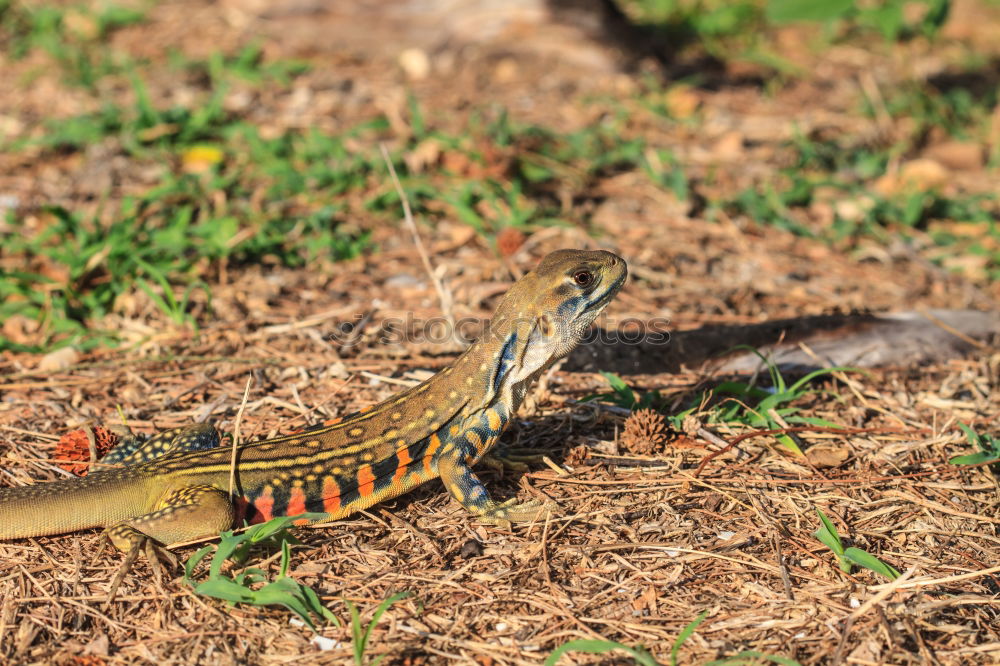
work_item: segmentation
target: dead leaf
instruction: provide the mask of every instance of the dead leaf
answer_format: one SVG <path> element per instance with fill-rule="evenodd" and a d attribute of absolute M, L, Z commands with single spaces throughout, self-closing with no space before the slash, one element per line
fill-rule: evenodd
<path fill-rule="evenodd" d="M 839 443 L 823 443 L 812 446 L 804 452 L 808 461 L 813 465 L 819 468 L 836 468 L 841 466 L 850 456 L 850 451 L 847 446 Z"/>
<path fill-rule="evenodd" d="M 73 365 L 79 361 L 79 352 L 72 347 L 64 347 L 47 354 L 39 361 L 37 369 L 41 371 L 56 371 L 63 370 Z"/>
<path fill-rule="evenodd" d="M 682 119 L 690 118 L 695 112 L 701 104 L 701 99 L 690 86 L 682 85 L 676 85 L 669 90 L 664 96 L 663 101 L 667 111 L 673 118 Z"/>
<path fill-rule="evenodd" d="M 898 172 L 886 174 L 876 181 L 874 189 L 882 195 L 887 196 L 910 189 L 925 191 L 935 189 L 944 185 L 949 180 L 949 170 L 940 163 L 934 160 L 925 158 L 919 158 L 905 163 L 899 168 Z"/>
<path fill-rule="evenodd" d="M 960 171 L 972 171 L 981 169 L 984 164 L 984 151 L 983 146 L 977 143 L 957 141 L 947 141 L 930 146 L 923 152 L 923 156 L 939 163 L 949 169 Z"/>
<path fill-rule="evenodd" d="M 741 132 L 734 130 L 725 133 L 716 141 L 712 149 L 712 154 L 717 160 L 729 162 L 738 160 L 744 155 L 744 137 Z"/>
<path fill-rule="evenodd" d="M 440 160 L 442 153 L 442 148 L 441 143 L 437 140 L 432 138 L 421 141 L 415 148 L 404 155 L 404 161 L 410 173 L 415 174 L 424 172 L 428 166 L 436 165 Z"/>
<path fill-rule="evenodd" d="M 431 68 L 431 62 L 426 52 L 418 48 L 410 48 L 401 52 L 398 57 L 398 63 L 409 79 L 414 81 L 426 79 L 430 72 Z"/>

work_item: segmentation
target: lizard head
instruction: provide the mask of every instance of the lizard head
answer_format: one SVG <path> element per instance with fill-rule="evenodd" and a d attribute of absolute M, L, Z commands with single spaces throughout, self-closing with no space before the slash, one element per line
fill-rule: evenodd
<path fill-rule="evenodd" d="M 575 347 L 587 329 L 613 298 L 625 282 L 628 270 L 625 261 L 613 253 L 601 250 L 592 251 L 566 249 L 553 252 L 542 259 L 538 266 L 515 283 L 501 301 L 490 325 L 489 333 L 499 345 L 498 378 L 506 376 L 516 383 L 533 375 L 567 354 Z"/>

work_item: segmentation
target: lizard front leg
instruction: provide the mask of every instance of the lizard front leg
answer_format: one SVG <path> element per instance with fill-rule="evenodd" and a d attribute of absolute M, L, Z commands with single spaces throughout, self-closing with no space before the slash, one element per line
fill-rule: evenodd
<path fill-rule="evenodd" d="M 504 502 L 497 502 L 491 499 L 483 484 L 470 467 L 470 458 L 456 447 L 448 447 L 437 460 L 439 477 L 453 497 L 468 510 L 479 517 L 482 522 L 508 528 L 514 522 L 530 522 L 542 519 L 555 507 L 551 504 L 532 500 L 519 504 L 515 498 Z"/>

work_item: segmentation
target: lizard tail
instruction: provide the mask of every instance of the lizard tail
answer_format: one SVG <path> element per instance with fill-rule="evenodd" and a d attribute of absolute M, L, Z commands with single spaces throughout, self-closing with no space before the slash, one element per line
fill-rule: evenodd
<path fill-rule="evenodd" d="M 93 473 L 83 478 L 73 478 L 13 488 L 0 488 L 0 539 L 13 539 L 56 534 L 94 527 L 106 527 L 145 513 L 139 506 L 144 503 L 144 495 L 129 469 L 115 469 Z"/>

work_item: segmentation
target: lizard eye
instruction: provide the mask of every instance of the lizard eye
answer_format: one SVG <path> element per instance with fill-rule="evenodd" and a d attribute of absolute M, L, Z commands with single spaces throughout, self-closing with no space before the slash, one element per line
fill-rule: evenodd
<path fill-rule="evenodd" d="M 577 272 L 573 276 L 573 280 L 578 286 L 585 287 L 590 286 L 594 280 L 593 272 L 582 270 Z"/>

